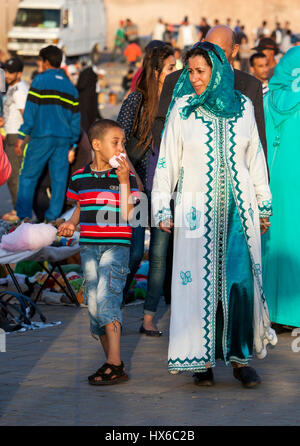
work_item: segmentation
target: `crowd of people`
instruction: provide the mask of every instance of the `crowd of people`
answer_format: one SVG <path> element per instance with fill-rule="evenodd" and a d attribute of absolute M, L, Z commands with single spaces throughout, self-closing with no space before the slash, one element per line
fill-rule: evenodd
<path fill-rule="evenodd" d="M 238 50 L 234 57 L 233 66 L 238 69 L 250 73 L 259 79 L 263 83 L 264 93 L 267 92 L 268 82 L 273 73 L 273 69 L 280 59 L 288 50 L 294 46 L 300 45 L 300 33 L 293 33 L 290 26 L 290 22 L 286 21 L 283 27 L 278 21 L 273 29 L 268 27 L 268 22 L 264 20 L 261 25 L 247 34 L 246 27 L 238 19 L 234 25 L 231 18 L 227 18 L 225 25 L 233 31 L 235 36 L 235 42 L 238 46 Z M 158 40 L 169 44 L 174 48 L 176 61 L 176 68 L 180 70 L 183 66 L 183 60 L 185 52 L 192 46 L 195 41 L 200 41 L 204 39 L 211 27 L 221 25 L 220 20 L 216 19 L 209 23 L 207 18 L 203 17 L 198 26 L 191 23 L 187 15 L 180 25 L 172 25 L 159 18 L 153 29 L 152 40 Z M 120 60 L 127 61 L 130 70 L 135 70 L 140 66 L 143 52 L 137 25 L 133 24 L 131 20 L 127 19 L 126 21 L 121 21 L 115 37 L 115 54 L 123 55 Z M 126 36 L 127 22 L 135 30 L 134 39 L 130 40 Z M 129 87 L 122 97 L 126 96 L 126 92 L 130 92 L 131 86 Z"/>
<path fill-rule="evenodd" d="M 42 220 L 48 222 L 60 216 L 67 196 L 75 205 L 73 216 L 58 228 L 60 235 L 71 237 L 79 224 L 82 267 L 84 272 L 91 333 L 102 345 L 106 361 L 88 380 L 89 384 L 99 386 L 128 381 L 121 353 L 122 302 L 126 301 L 133 278 L 144 255 L 145 228 L 150 227 L 149 269 L 143 321 L 138 331 L 149 337 L 161 337 L 155 318 L 161 294 L 172 305 L 168 359 L 168 371 L 173 374 L 185 371 L 193 372 L 196 386 L 213 386 L 214 380 L 213 369 L 218 358 L 233 367 L 233 376 L 247 388 L 256 386 L 261 380 L 255 369 L 249 365 L 255 351 L 258 359 L 267 356 L 267 344 L 276 345 L 276 325 L 300 327 L 300 289 L 298 283 L 299 262 L 297 245 L 300 239 L 297 227 L 288 224 L 292 215 L 298 215 L 297 200 L 292 199 L 299 189 L 297 167 L 300 115 L 299 78 L 295 74 L 300 62 L 300 49 L 297 43 L 276 58 L 285 35 L 278 23 L 274 33 L 268 30 L 266 21 L 257 31 L 257 39 L 249 62 L 251 74 L 233 67 L 243 42 L 244 27 L 238 22 L 233 30 L 229 18 L 225 26 L 216 22 L 212 28 L 204 18 L 198 30 L 186 16 L 179 30 L 175 46 L 170 44 L 166 24 L 159 18 L 152 41 L 146 46 L 139 70 L 134 74 L 135 65 L 129 60 L 130 69 L 123 83 L 131 91 L 125 98 L 116 121 L 100 118 L 92 100 L 87 101 L 88 89 L 98 81 L 93 66 L 81 71 L 76 88 L 61 67 L 62 51 L 53 45 L 40 51 L 42 73 L 35 76 L 28 91 L 21 79 L 22 67 L 16 58 L 8 60 L 4 66 L 8 87 L 4 104 L 5 150 L 15 172 L 9 186 L 14 204 L 14 216 L 21 220 L 32 218 L 38 181 L 44 178 L 44 169 L 48 167 L 50 196 Z M 123 52 L 125 44 L 137 44 L 138 28 L 129 18 L 117 31 L 115 51 Z"/>

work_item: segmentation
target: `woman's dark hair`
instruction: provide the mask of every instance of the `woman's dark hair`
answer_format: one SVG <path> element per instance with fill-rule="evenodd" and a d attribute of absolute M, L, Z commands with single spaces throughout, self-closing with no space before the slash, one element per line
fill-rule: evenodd
<path fill-rule="evenodd" d="M 142 92 L 143 98 L 143 107 L 139 124 L 140 132 L 140 140 L 137 149 L 141 146 L 150 144 L 152 140 L 151 128 L 157 112 L 159 99 L 158 95 L 159 91 L 159 78 L 164 67 L 165 60 L 170 56 L 174 56 L 174 50 L 170 45 L 166 44 L 166 45 L 149 49 L 147 50 L 143 60 L 143 64 L 141 73 L 137 82 L 136 91 Z"/>
<path fill-rule="evenodd" d="M 185 65 L 187 64 L 189 59 L 196 56 L 202 56 L 206 61 L 208 65 L 212 68 L 212 62 L 208 54 L 208 52 L 203 49 L 199 47 L 195 47 L 187 51 L 185 56 L 184 61 Z"/>

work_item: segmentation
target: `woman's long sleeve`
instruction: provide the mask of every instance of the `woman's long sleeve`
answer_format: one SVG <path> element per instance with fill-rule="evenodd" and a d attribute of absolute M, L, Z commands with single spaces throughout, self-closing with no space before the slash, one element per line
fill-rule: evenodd
<path fill-rule="evenodd" d="M 259 209 L 260 218 L 272 216 L 272 197 L 268 180 L 268 174 L 266 161 L 262 145 L 259 136 L 253 109 L 250 116 L 251 130 L 251 137 L 248 152 L 247 160 L 251 178 L 254 186 Z"/>
<path fill-rule="evenodd" d="M 178 180 L 181 163 L 182 153 L 182 145 L 180 120 L 181 120 L 177 106 L 175 105 L 170 115 L 165 128 L 160 148 L 160 156 L 156 167 L 153 184 L 152 195 L 152 207 L 155 226 L 159 226 L 159 222 L 172 218 L 172 215 L 170 207 L 170 201 Z"/>
<path fill-rule="evenodd" d="M 130 137 L 135 121 L 138 106 L 141 100 L 141 93 L 137 92 L 132 92 L 122 104 L 117 120 L 117 121 L 123 128 L 125 133 L 126 141 L 128 141 Z"/>

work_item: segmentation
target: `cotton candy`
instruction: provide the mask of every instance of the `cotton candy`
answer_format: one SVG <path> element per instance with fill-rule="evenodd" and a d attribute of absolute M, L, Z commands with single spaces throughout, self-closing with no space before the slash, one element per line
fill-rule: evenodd
<path fill-rule="evenodd" d="M 38 250 L 46 246 L 51 245 L 55 241 L 56 237 L 57 229 L 51 225 L 42 223 L 38 224 L 22 223 L 16 230 L 2 237 L 1 248 L 6 250 L 15 252 L 19 251 L 32 250 Z"/>
<path fill-rule="evenodd" d="M 109 160 L 109 164 L 114 168 L 118 168 L 120 164 L 119 165 L 118 159 L 122 158 L 126 158 L 126 155 L 123 153 L 121 153 L 118 157 L 115 155 L 111 158 Z"/>

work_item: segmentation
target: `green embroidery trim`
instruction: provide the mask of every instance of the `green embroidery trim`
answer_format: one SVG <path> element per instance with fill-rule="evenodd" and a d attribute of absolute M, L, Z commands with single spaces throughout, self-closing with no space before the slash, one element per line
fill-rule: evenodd
<path fill-rule="evenodd" d="M 257 273 L 258 274 L 262 275 L 260 274 L 262 274 L 261 265 L 257 263 L 256 265 L 255 263 L 255 270 Z"/>
<path fill-rule="evenodd" d="M 192 282 L 191 271 L 185 271 L 187 272 L 182 271 L 181 270 L 180 275 L 182 281 L 182 285 L 187 285 L 187 284 Z"/>
<path fill-rule="evenodd" d="M 262 203 L 262 205 L 258 206 L 259 210 L 259 214 L 260 218 L 268 217 L 272 216 L 272 200 L 264 200 Z"/>
<path fill-rule="evenodd" d="M 183 185 L 184 171 L 184 167 L 181 167 L 180 170 L 178 184 L 177 192 L 176 197 L 176 205 L 177 205 L 181 202 L 182 192 Z"/>
<path fill-rule="evenodd" d="M 228 215 L 228 168 L 226 165 L 226 148 L 227 144 L 226 135 L 226 120 L 223 118 L 219 118 L 219 137 L 217 154 L 219 158 L 218 170 L 219 174 L 218 183 L 218 230 L 216 244 L 216 266 L 217 270 L 216 275 L 216 280 L 217 300 L 222 302 L 223 319 L 224 323 L 222 342 L 222 347 L 225 364 L 227 364 L 227 357 L 228 313 L 227 290 L 226 262 Z M 216 319 L 216 312 L 217 308 L 214 307 L 214 313 Z M 214 346 L 214 356 L 215 354 L 215 344 Z"/>
<path fill-rule="evenodd" d="M 166 168 L 166 158 L 164 157 L 162 157 L 158 159 L 158 161 L 157 165 L 158 169 L 162 168 Z"/>
<path fill-rule="evenodd" d="M 162 209 L 157 212 L 154 216 L 154 218 L 156 226 L 159 226 L 159 223 L 169 219 L 173 219 L 172 213 L 170 208 L 167 208 L 163 207 Z"/>
<path fill-rule="evenodd" d="M 194 357 L 193 359 L 186 358 L 182 360 L 179 358 L 174 359 L 169 359 L 168 362 L 168 370 L 170 371 L 174 370 L 179 371 L 206 371 L 208 362 L 202 359 Z M 213 361 L 209 363 L 211 368 L 215 366 L 215 362 Z"/>
<path fill-rule="evenodd" d="M 249 245 L 249 240 L 250 238 L 247 232 L 248 231 L 247 220 L 245 216 L 244 201 L 242 197 L 242 192 L 240 188 L 240 183 L 237 177 L 236 163 L 234 159 L 234 149 L 236 145 L 234 139 L 235 133 L 233 127 L 239 117 L 237 117 L 229 121 L 229 131 L 231 134 L 230 140 L 231 144 L 230 150 L 231 154 L 230 158 L 229 158 L 232 164 L 233 177 L 231 177 L 231 181 L 233 194 L 235 200 L 237 204 L 237 208 L 242 222 L 243 231 L 245 236 L 254 273 L 257 283 L 259 287 L 262 301 L 265 306 L 266 301 L 263 290 L 261 284 L 260 278 L 255 268 L 255 264 Z M 243 112 L 245 109 L 245 105 L 246 99 L 242 96 L 242 100 Z M 234 188 L 234 181 L 236 186 Z"/>
<path fill-rule="evenodd" d="M 252 208 L 252 204 L 250 202 L 250 206 L 248 210 L 249 215 L 253 223 L 254 223 L 254 212 Z"/>
<path fill-rule="evenodd" d="M 201 226 L 200 225 L 201 212 L 196 209 L 196 208 L 192 206 L 190 210 L 186 215 L 185 217 L 189 225 L 189 229 L 192 231 L 197 229 Z"/>
<path fill-rule="evenodd" d="M 212 136 L 213 132 L 212 122 L 211 120 L 207 120 L 202 116 L 197 114 L 197 109 L 194 113 L 196 119 L 201 119 L 203 123 L 207 126 L 208 130 L 207 137 L 208 137 L 207 146 L 209 150 L 208 151 L 207 155 L 209 159 L 208 164 L 209 170 L 207 174 L 208 178 L 208 182 L 207 184 L 208 190 L 207 197 L 208 195 L 207 207 L 208 211 L 206 217 L 207 215 L 207 220 L 205 226 L 207 231 L 205 236 L 206 242 L 204 247 L 206 251 L 204 258 L 206 263 L 204 267 L 205 273 L 204 279 L 206 283 L 204 290 L 206 294 L 204 299 L 205 303 L 204 309 L 206 314 L 203 318 L 205 322 L 203 329 L 204 328 L 205 333 L 204 338 L 206 342 L 205 345 L 207 358 L 206 363 L 211 361 L 211 348 L 209 344 L 209 326 L 210 322 L 209 319 L 210 293 L 210 289 L 211 283 L 209 279 L 210 275 L 210 269 L 209 269 L 211 262 L 209 256 L 211 252 L 210 245 L 212 240 L 211 235 L 210 223 L 212 222 L 212 207 L 211 205 L 212 201 L 212 197 L 213 187 L 212 189 L 213 178 L 212 174 L 213 170 L 212 164 L 214 160 L 212 155 L 213 151 L 213 146 L 210 144 L 214 141 Z"/>
<path fill-rule="evenodd" d="M 230 362 L 235 362 L 241 364 L 247 364 L 253 357 L 252 355 L 248 355 L 250 356 L 246 359 L 241 359 L 234 356 L 230 356 L 229 359 Z"/>

